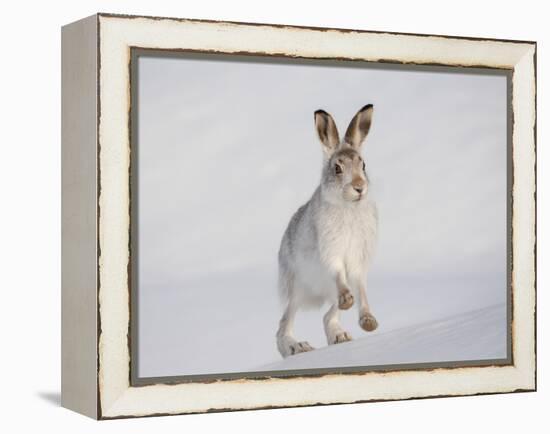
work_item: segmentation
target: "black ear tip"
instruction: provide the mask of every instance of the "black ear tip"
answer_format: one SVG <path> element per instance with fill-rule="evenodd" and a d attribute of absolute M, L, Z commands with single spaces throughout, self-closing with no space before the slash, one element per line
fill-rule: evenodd
<path fill-rule="evenodd" d="M 372 110 L 374 106 L 372 105 L 374 104 L 369 104 L 365 105 L 362 109 L 361 107 L 360 113 L 361 112 L 371 109 Z"/>
<path fill-rule="evenodd" d="M 315 116 L 320 115 L 328 115 L 328 114 L 325 110 L 319 109 L 320 110 L 316 110 L 314 113 Z"/>

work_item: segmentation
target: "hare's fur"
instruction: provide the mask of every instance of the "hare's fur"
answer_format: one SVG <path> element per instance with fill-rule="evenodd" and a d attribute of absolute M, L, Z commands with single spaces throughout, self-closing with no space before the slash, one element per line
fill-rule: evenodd
<path fill-rule="evenodd" d="M 369 130 L 373 108 L 369 104 L 359 111 L 350 124 L 343 141 L 339 140 L 336 126 L 329 114 L 321 110 L 315 113 L 316 126 L 325 154 L 321 183 L 307 203 L 298 209 L 291 219 L 282 239 L 279 254 L 279 293 L 287 304 L 277 334 L 278 349 L 283 357 L 314 349 L 306 342 L 297 340 L 293 334 L 293 322 L 296 312 L 301 309 L 314 307 L 319 308 L 325 303 L 329 303 L 330 307 L 324 318 L 325 333 L 329 344 L 351 341 L 351 336 L 339 324 L 339 309 L 347 309 L 357 300 L 361 327 L 369 332 L 377 327 L 376 320 L 370 311 L 366 296 L 366 278 L 369 261 L 375 248 L 378 218 L 376 207 L 368 194 L 369 187 L 364 162 L 360 154 L 362 144 Z"/>

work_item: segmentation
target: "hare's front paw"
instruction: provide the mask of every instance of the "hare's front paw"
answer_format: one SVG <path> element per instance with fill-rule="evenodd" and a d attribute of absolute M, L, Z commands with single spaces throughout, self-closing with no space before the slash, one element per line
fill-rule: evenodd
<path fill-rule="evenodd" d="M 290 345 L 290 354 L 293 355 L 305 352 L 311 351 L 314 349 L 308 342 L 304 341 L 303 342 L 299 342 Z"/>
<path fill-rule="evenodd" d="M 371 332 L 369 331 L 374 331 L 378 326 L 377 320 L 376 319 L 372 314 L 368 312 L 364 312 L 361 316 L 359 322 L 360 326 L 366 331 Z"/>
<path fill-rule="evenodd" d="M 331 344 L 337 344 L 347 342 L 352 340 L 352 338 L 350 334 L 344 331 L 343 332 L 336 334 L 332 340 Z"/>
<path fill-rule="evenodd" d="M 348 289 L 344 288 L 345 289 L 341 289 L 339 293 L 338 304 L 339 309 L 346 310 L 350 308 L 353 305 L 354 301 L 353 295 L 351 293 Z"/>

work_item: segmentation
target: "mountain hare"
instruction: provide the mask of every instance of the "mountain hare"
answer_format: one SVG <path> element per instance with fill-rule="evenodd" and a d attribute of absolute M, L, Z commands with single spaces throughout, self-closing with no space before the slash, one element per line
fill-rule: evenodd
<path fill-rule="evenodd" d="M 282 297 L 287 303 L 277 334 L 277 345 L 282 357 L 313 350 L 309 342 L 297 340 L 293 334 L 294 316 L 299 309 L 310 307 L 320 308 L 326 301 L 331 305 L 324 317 L 324 329 L 329 345 L 349 341 L 352 337 L 339 324 L 339 309 L 348 309 L 354 304 L 354 297 L 358 297 L 359 324 L 365 331 L 374 331 L 378 325 L 370 310 L 365 292 L 368 263 L 376 241 L 377 223 L 377 211 L 374 202 L 368 197 L 369 183 L 361 153 L 362 145 L 371 125 L 373 106 L 369 104 L 363 107 L 353 118 L 341 142 L 334 120 L 327 112 L 320 110 L 315 112 L 315 124 L 324 154 L 321 183 L 309 201 L 298 209 L 291 219 L 282 239 L 279 254 L 279 290 Z"/>

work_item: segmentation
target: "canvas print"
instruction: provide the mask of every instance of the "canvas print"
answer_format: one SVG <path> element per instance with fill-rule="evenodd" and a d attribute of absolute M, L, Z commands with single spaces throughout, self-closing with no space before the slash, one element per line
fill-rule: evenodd
<path fill-rule="evenodd" d="M 229 376 L 298 375 L 313 373 L 508 363 L 510 359 L 509 210 L 509 75 L 493 70 L 387 65 L 347 61 L 322 61 L 209 54 L 173 53 L 143 50 L 136 53 L 132 71 L 132 331 L 132 371 L 139 380 L 208 378 Z"/>

